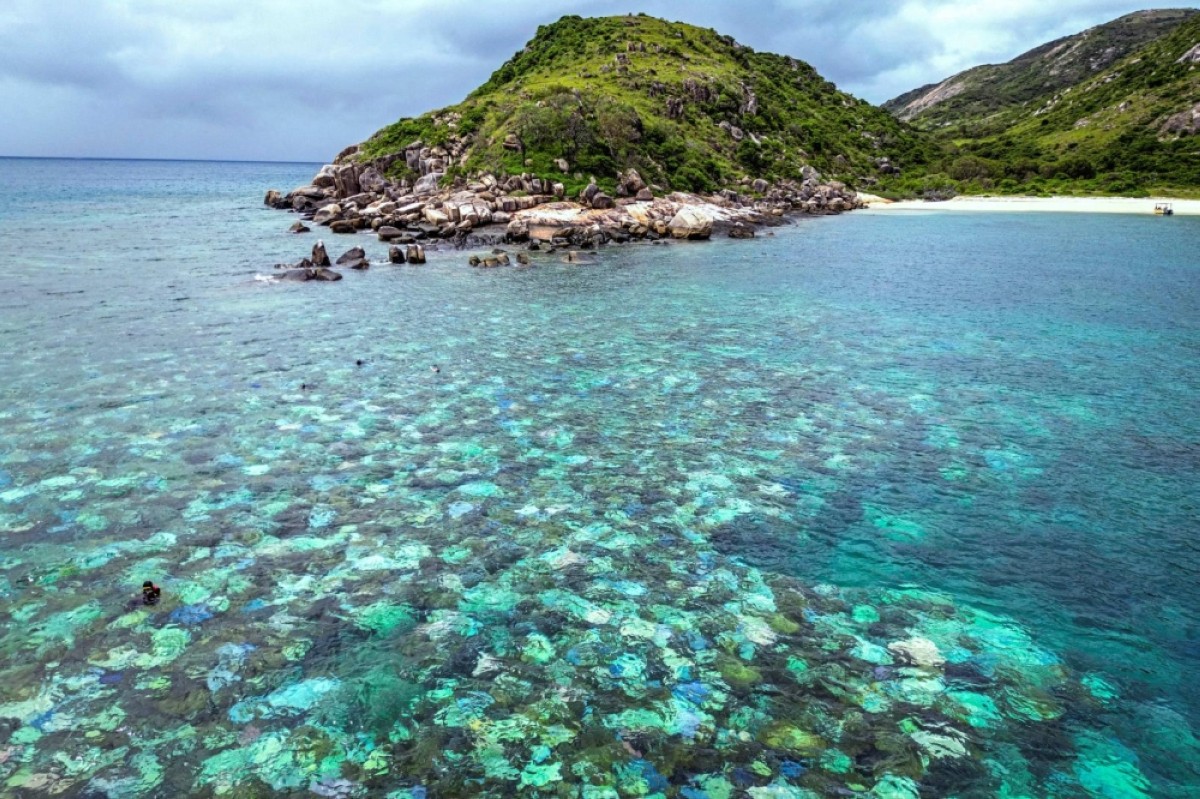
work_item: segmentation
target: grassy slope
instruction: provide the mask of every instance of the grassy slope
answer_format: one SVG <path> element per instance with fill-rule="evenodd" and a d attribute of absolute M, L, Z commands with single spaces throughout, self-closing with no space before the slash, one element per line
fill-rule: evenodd
<path fill-rule="evenodd" d="M 1042 106 L 1058 92 L 1088 80 L 1101 71 L 1168 34 L 1197 12 L 1191 9 L 1171 9 L 1134 13 L 1075 35 L 1044 44 L 1005 64 L 979 66 L 954 76 L 941 83 L 915 90 L 884 104 L 884 108 L 924 130 L 935 130 L 949 126 L 959 135 L 977 136 L 1009 127 L 1015 119 L 1025 116 Z M 944 86 L 962 86 L 962 91 L 914 113 L 905 110 L 906 105 L 931 91 Z"/>
<path fill-rule="evenodd" d="M 748 177 L 796 178 L 805 164 L 851 183 L 876 173 L 876 159 L 886 157 L 903 166 L 926 162 L 936 154 L 936 146 L 882 110 L 840 92 L 805 63 L 777 55 L 757 53 L 713 31 L 639 15 L 588 19 L 572 16 L 539 29 L 537 36 L 461 104 L 387 126 L 362 145 L 363 159 L 394 153 L 416 140 L 435 145 L 453 135 L 471 134 L 472 145 L 463 171 L 532 172 L 566 182 L 570 191 L 592 174 L 610 187 L 620 170 L 635 166 L 647 180 L 673 189 L 712 190 Z M 762 144 L 740 141 L 718 126 L 723 121 L 759 137 Z M 673 120 L 668 114 L 668 97 L 687 98 L 682 117 Z M 520 155 L 503 147 L 506 135 L 518 134 L 527 149 Z M 560 157 L 570 161 L 570 174 L 561 174 L 553 163 Z M 747 109 L 748 87 L 757 98 L 757 110 Z"/>
<path fill-rule="evenodd" d="M 1200 16 L 1192 16 L 1131 55 L 1071 85 L 980 117 L 967 105 L 961 122 L 945 116 L 936 117 L 951 148 L 941 163 L 932 165 L 922 185 L 945 184 L 967 192 L 1113 194 L 1145 195 L 1149 193 L 1200 196 L 1200 139 L 1162 136 L 1164 119 L 1200 102 L 1200 65 L 1177 63 L 1182 55 L 1200 42 Z M 920 188 L 911 176 L 888 186 L 894 194 L 906 194 Z"/>

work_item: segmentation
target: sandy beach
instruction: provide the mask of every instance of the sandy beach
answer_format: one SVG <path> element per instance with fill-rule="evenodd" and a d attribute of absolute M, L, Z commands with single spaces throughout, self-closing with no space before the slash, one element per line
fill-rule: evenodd
<path fill-rule="evenodd" d="M 868 204 L 868 210 L 874 212 L 918 211 L 923 212 L 1036 212 L 1134 214 L 1152 215 L 1156 203 L 1168 202 L 1172 204 L 1175 214 L 1181 216 L 1200 216 L 1200 200 L 1183 200 L 1168 198 L 1070 197 L 1037 198 L 1033 197 L 1007 197 L 961 196 L 941 203 L 917 200 L 893 202 L 870 194 L 860 194 L 859 198 Z"/>

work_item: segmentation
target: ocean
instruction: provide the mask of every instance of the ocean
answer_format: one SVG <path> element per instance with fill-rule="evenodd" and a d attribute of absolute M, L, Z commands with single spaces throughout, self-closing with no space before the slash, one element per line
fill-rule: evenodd
<path fill-rule="evenodd" d="M 4 274 L 0 313 L 0 795 L 113 797 L 310 795 L 399 799 L 476 795 L 750 797 L 1190 797 L 1200 794 L 1200 258 L 1200 218 L 1136 216 L 869 213 L 800 220 L 749 241 L 607 247 L 588 265 L 536 253 L 531 269 L 471 270 L 467 251 L 430 251 L 427 266 L 391 266 L 375 237 L 328 235 L 331 256 L 361 244 L 376 265 L 333 284 L 271 282 L 273 264 L 304 257 L 319 234 L 289 235 L 294 216 L 262 207 L 263 192 L 305 184 L 319 165 L 0 159 Z M 162 602 L 147 608 L 136 600 L 144 579 L 162 586 Z"/>

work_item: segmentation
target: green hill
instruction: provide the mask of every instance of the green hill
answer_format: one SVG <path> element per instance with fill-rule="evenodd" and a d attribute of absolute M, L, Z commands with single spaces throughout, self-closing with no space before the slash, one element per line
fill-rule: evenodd
<path fill-rule="evenodd" d="M 948 149 L 924 176 L 893 179 L 887 188 L 902 194 L 941 184 L 965 191 L 1110 193 L 1139 194 L 1154 192 L 1194 195 L 1200 192 L 1200 29 L 1200 14 L 1187 10 L 1141 12 L 1039 48 L 1006 65 L 972 69 L 936 86 L 903 96 L 887 104 L 893 112 L 936 134 Z"/>
<path fill-rule="evenodd" d="M 800 178 L 806 165 L 852 184 L 872 181 L 876 175 L 926 162 L 936 154 L 936 146 L 883 110 L 841 92 L 806 63 L 784 56 L 756 52 L 714 31 L 639 15 L 602 18 L 567 17 L 539 29 L 533 39 L 460 104 L 388 125 L 348 157 L 383 163 L 390 178 L 415 177 L 419 171 L 404 150 L 416 140 L 447 153 L 443 170 L 450 176 L 488 171 L 511 174 L 531 172 L 577 191 L 591 176 L 610 189 L 623 169 L 636 168 L 650 183 L 676 190 L 711 191 L 752 179 Z"/>

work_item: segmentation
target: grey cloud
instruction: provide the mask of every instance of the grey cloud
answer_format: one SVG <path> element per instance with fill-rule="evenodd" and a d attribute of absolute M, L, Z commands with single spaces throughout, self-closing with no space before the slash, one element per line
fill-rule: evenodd
<path fill-rule="evenodd" d="M 666 0 L 518 0 L 486 5 L 473 0 L 343 0 L 337 3 L 295 0 L 6 0 L 0 8 L 0 104 L 10 111 L 0 129 L 0 154 L 293 159 L 321 160 L 397 118 L 457 102 L 532 37 L 537 27 L 568 13 L 591 15 L 642 12 L 718 29 L 757 49 L 786 53 L 808 61 L 847 91 L 877 102 L 980 62 L 1005 60 L 1039 43 L 1153 4 L 1134 0 L 916 0 L 723 0 L 683 4 Z"/>

